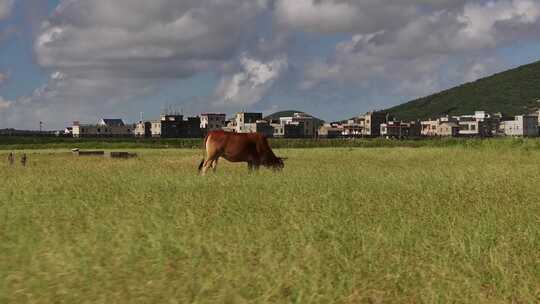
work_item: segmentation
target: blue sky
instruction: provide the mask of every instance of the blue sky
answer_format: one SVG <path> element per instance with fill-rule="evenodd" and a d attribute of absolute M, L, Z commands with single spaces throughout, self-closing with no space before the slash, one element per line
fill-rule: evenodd
<path fill-rule="evenodd" d="M 54 0 L 45 1 L 23 0 L 0 0 L 0 127 L 37 128 L 40 120 L 50 129 L 62 128 L 75 120 L 92 122 L 101 117 L 119 117 L 129 121 L 137 120 L 141 111 L 148 118 L 155 118 L 163 108 L 170 106 L 181 109 L 187 116 L 209 111 L 231 113 L 242 110 L 270 112 L 289 109 L 299 109 L 328 120 L 347 118 L 369 110 L 381 109 L 517 66 L 540 60 L 540 0 L 499 0 L 485 1 L 447 0 L 426 1 L 354 0 L 186 0 L 182 1 L 170 0 Z"/>

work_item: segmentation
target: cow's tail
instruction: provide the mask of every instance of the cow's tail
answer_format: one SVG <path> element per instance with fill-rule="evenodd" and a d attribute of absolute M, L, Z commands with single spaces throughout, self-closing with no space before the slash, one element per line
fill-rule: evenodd
<path fill-rule="evenodd" d="M 203 158 L 199 165 L 198 169 L 199 173 L 202 171 L 205 161 L 205 159 L 206 143 L 208 139 L 208 135 L 206 135 L 203 141 Z"/>

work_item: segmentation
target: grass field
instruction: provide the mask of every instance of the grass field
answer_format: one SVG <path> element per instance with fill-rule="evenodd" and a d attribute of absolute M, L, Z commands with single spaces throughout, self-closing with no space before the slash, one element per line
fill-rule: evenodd
<path fill-rule="evenodd" d="M 57 150 L 29 150 L 29 167 L 0 165 L 0 303 L 265 303 L 540 303 L 540 150 L 509 146 L 499 147 L 401 148 L 281 149 L 276 151 L 278 155 L 289 157 L 284 172 L 278 174 L 265 170 L 249 175 L 245 166 L 221 162 L 217 173 L 204 177 L 197 176 L 196 169 L 202 153 L 197 150 L 138 150 L 138 159 L 77 158 Z"/>

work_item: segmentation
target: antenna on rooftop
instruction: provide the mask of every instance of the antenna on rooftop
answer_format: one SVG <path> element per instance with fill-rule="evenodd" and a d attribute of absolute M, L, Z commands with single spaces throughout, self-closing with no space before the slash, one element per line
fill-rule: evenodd
<path fill-rule="evenodd" d="M 140 121 L 142 122 L 143 121 L 143 117 L 144 113 L 142 112 L 140 112 Z"/>

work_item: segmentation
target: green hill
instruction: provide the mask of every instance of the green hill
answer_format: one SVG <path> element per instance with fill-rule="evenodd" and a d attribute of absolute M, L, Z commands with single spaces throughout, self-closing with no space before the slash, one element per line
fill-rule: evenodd
<path fill-rule="evenodd" d="M 540 107 L 540 61 L 523 66 L 466 84 L 426 97 L 409 102 L 386 110 L 398 118 L 404 120 L 422 119 L 433 118 L 445 115 L 459 115 L 468 114 L 482 110 L 493 113 L 500 112 L 509 116 L 528 113 Z"/>

